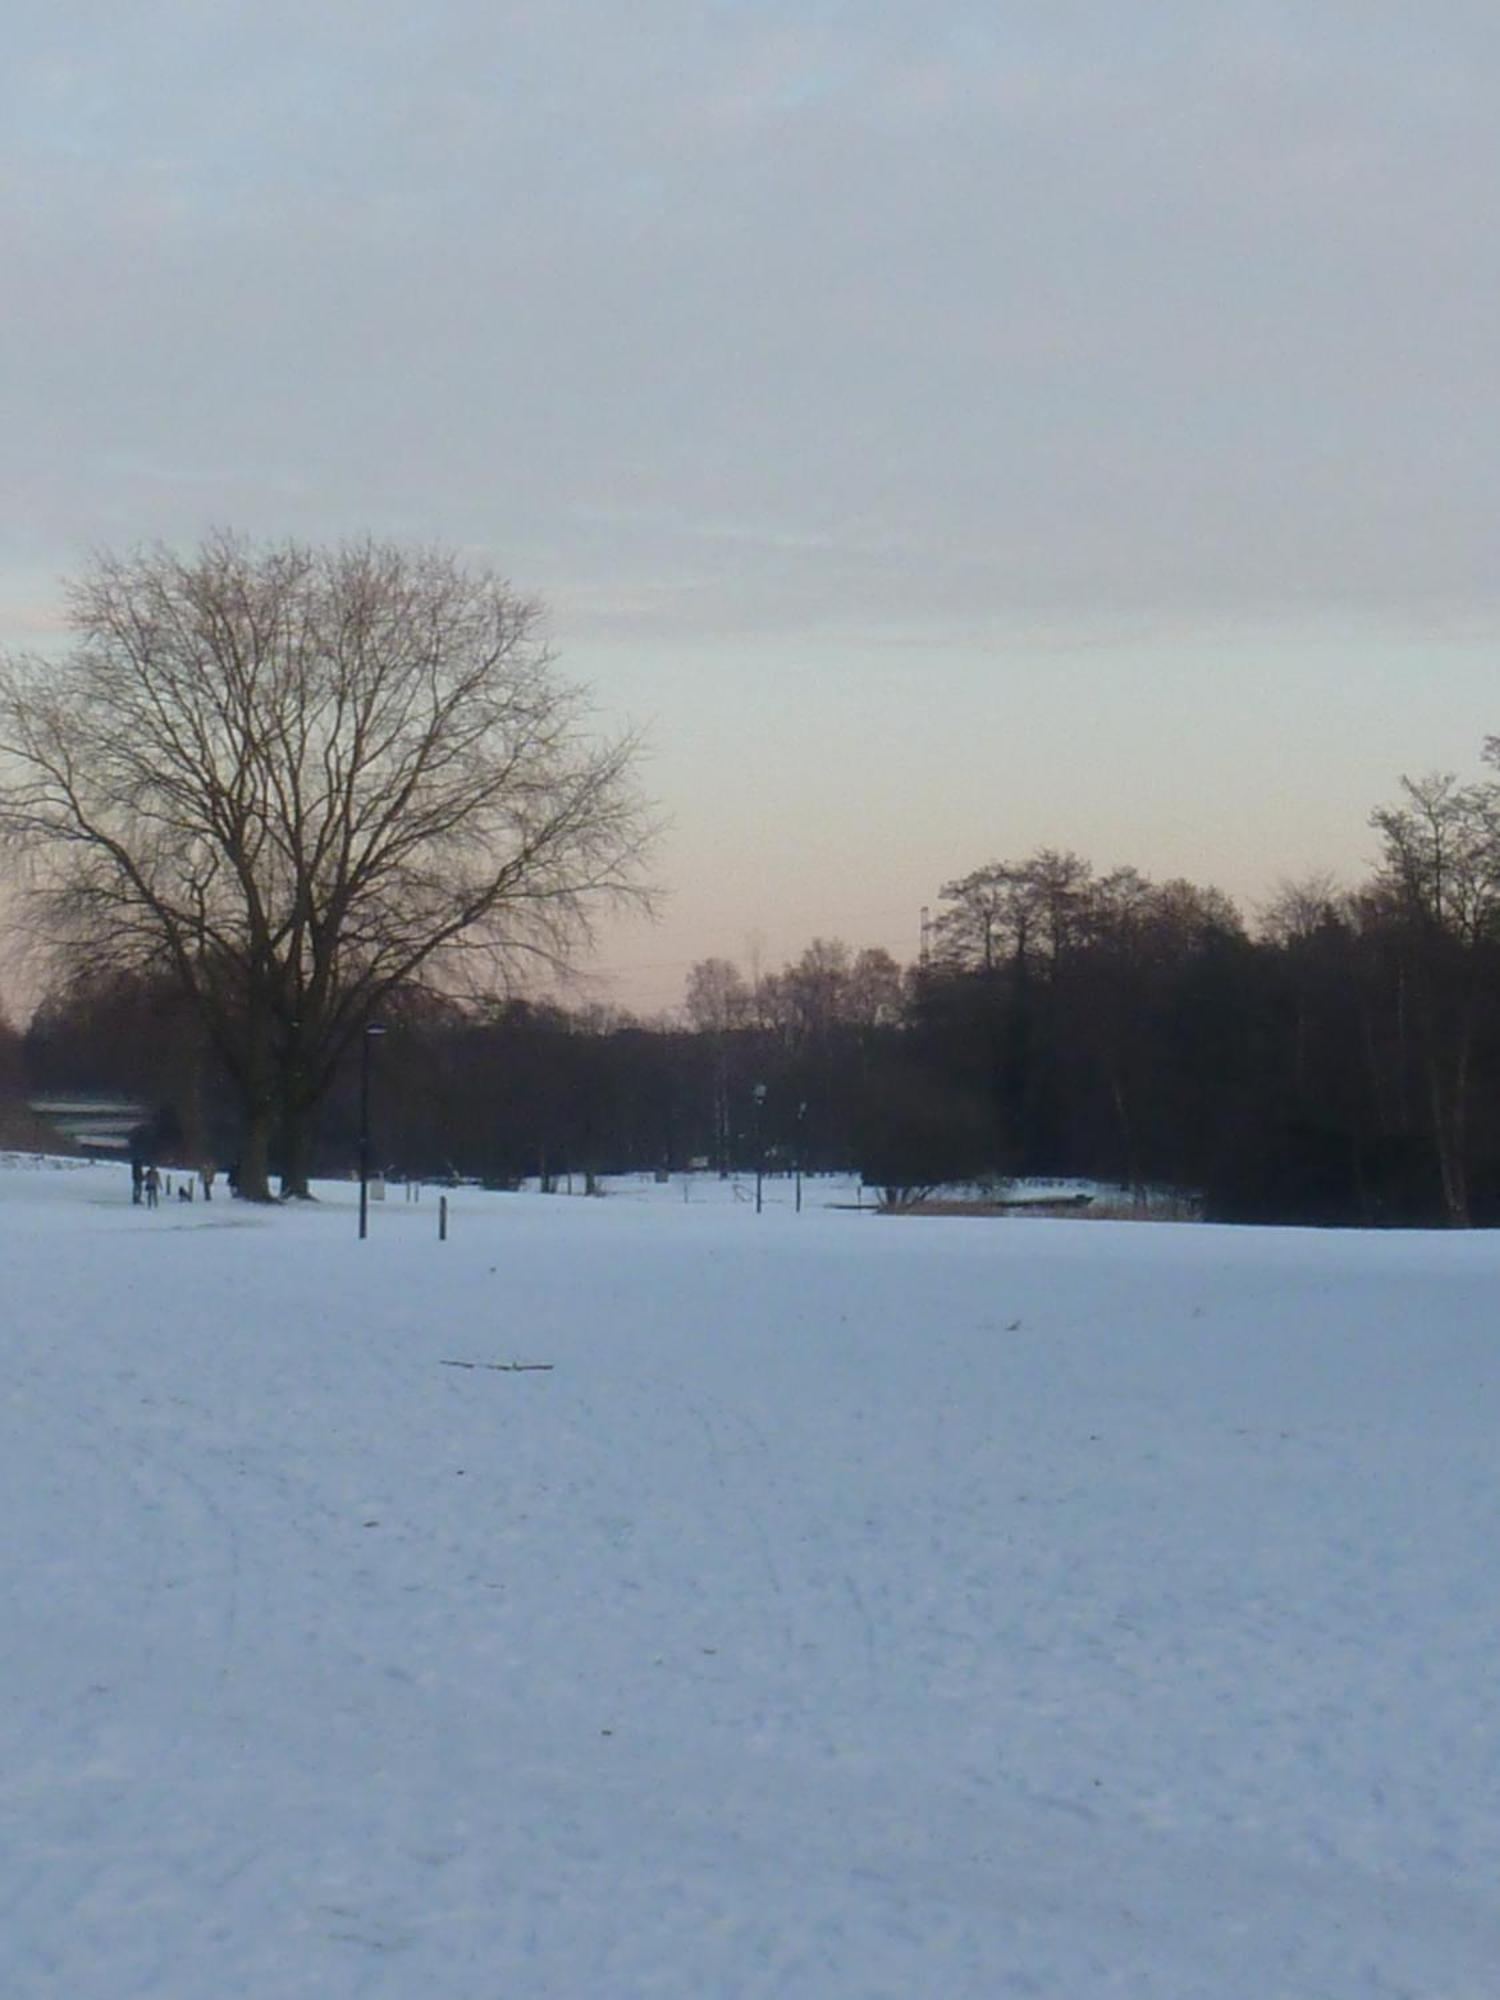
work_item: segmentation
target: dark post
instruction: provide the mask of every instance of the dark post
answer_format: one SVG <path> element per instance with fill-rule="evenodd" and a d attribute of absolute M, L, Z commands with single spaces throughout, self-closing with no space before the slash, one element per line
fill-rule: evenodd
<path fill-rule="evenodd" d="M 371 1052 L 373 1040 L 385 1033 L 384 1026 L 371 1022 L 364 1028 L 361 1041 L 360 1110 L 359 1139 L 359 1240 L 366 1240 L 368 1220 L 368 1185 L 370 1169 L 370 1102 Z"/>
<path fill-rule="evenodd" d="M 754 1115 L 754 1131 L 756 1158 L 756 1215 L 762 1214 L 764 1159 L 763 1119 L 767 1087 L 762 1081 L 753 1085 Z"/>
<path fill-rule="evenodd" d="M 795 1212 L 800 1214 L 802 1209 L 802 1190 L 804 1135 L 804 1123 L 807 1110 L 806 1100 L 798 1102 L 796 1119 L 795 1196 Z"/>
<path fill-rule="evenodd" d="M 445 1242 L 447 1238 L 448 1212 L 448 1203 L 446 1195 L 442 1195 L 439 1202 L 439 1227 L 438 1234 L 440 1242 Z"/>

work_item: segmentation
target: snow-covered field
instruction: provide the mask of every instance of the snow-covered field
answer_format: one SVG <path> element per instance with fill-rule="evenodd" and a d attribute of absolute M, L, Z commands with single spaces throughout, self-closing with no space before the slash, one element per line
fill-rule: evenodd
<path fill-rule="evenodd" d="M 602 1201 L 460 1192 L 441 1246 L 434 1199 L 378 1204 L 361 1246 L 348 1187 L 308 1210 L 255 1212 L 230 1202 L 133 1211 L 121 1168 L 1 1170 L 0 1989 L 6 2000 L 529 2000 L 1034 1996 L 1166 2000 L 1496 2000 L 1500 1977 L 1500 1237 L 1265 1233 L 1085 1221 L 892 1219 L 773 1196 L 764 1215 L 716 1184 L 637 1189 Z"/>

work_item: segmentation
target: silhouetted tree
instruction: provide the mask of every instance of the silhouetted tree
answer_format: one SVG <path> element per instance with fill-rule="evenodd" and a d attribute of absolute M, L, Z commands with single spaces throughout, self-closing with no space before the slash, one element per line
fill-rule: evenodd
<path fill-rule="evenodd" d="M 1371 818 L 1384 843 L 1383 865 L 1378 882 L 1398 946 L 1404 987 L 1402 1025 L 1410 1028 L 1420 1066 L 1429 1134 L 1435 1151 L 1446 1216 L 1457 1226 L 1470 1222 L 1470 1120 L 1482 1010 L 1494 987 L 1500 931 L 1500 788 L 1489 782 L 1461 786 L 1449 775 L 1403 780 L 1404 804 L 1378 810 Z"/>
<path fill-rule="evenodd" d="M 584 732 L 582 694 L 558 679 L 538 634 L 538 609 L 490 573 L 465 570 L 453 557 L 367 542 L 330 549 L 253 545 L 220 535 L 186 558 L 164 550 L 99 558 L 68 593 L 77 646 L 66 659 L 14 658 L 0 672 L 0 744 L 10 761 L 0 794 L 0 824 L 34 861 L 34 889 L 60 950 L 169 974 L 191 1001 L 237 1089 L 243 1120 L 241 1190 L 265 1198 L 270 1148 L 279 1129 L 285 1192 L 306 1192 L 313 1117 L 362 1027 L 387 998 L 423 974 L 530 953 L 558 958 L 581 938 L 596 900 L 633 894 L 646 826 L 631 775 L 635 747 L 628 739 L 599 745 Z"/>

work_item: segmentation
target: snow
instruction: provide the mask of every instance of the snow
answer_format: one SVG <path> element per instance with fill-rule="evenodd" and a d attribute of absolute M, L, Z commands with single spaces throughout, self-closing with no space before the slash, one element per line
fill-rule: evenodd
<path fill-rule="evenodd" d="M 394 1186 L 357 1242 L 352 1188 L 327 1188 L 317 1206 L 261 1212 L 225 1201 L 132 1209 L 124 1168 L 0 1166 L 0 1298 L 6 1361 L 0 1463 L 0 1990 L 11 2000 L 448 2000 L 1128 1996 L 1130 2000 L 1490 2000 L 1500 1988 L 1500 1772 L 1495 1701 L 1499 1238 L 1221 1230 L 1080 1220 L 883 1218 L 769 1182 L 764 1216 L 729 1183 L 636 1184 L 604 1200 L 456 1191 L 443 1245 L 432 1190 L 413 1205 Z"/>

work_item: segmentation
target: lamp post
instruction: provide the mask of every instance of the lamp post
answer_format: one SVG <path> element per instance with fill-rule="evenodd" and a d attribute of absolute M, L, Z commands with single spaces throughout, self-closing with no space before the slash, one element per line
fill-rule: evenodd
<path fill-rule="evenodd" d="M 754 1127 L 756 1158 L 756 1215 L 762 1214 L 764 1161 L 763 1118 L 767 1089 L 765 1082 L 758 1082 L 751 1088 L 755 1108 Z"/>
<path fill-rule="evenodd" d="M 371 1055 L 373 1041 L 387 1031 L 382 1024 L 370 1023 L 364 1027 L 361 1039 L 359 1150 L 359 1240 L 366 1240 L 368 1223 L 368 1188 L 370 1165 L 370 1101 Z"/>

